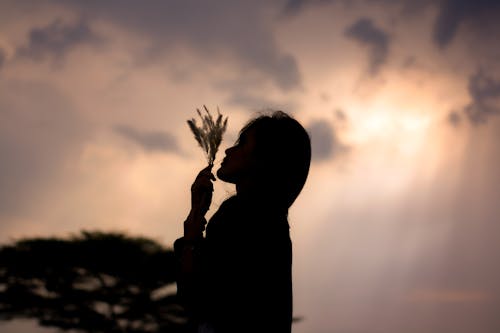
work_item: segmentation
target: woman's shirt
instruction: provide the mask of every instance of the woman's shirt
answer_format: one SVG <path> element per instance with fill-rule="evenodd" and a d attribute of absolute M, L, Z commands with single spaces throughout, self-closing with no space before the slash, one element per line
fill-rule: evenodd
<path fill-rule="evenodd" d="M 206 236 L 200 243 L 195 245 L 196 254 L 194 264 L 193 276 L 178 282 L 179 295 L 183 297 L 199 322 L 207 322 L 214 327 L 215 332 L 290 332 L 292 316 L 292 279 L 291 275 L 292 253 L 286 210 L 279 211 L 268 202 L 258 204 L 253 201 L 234 196 L 223 203 L 207 225 Z M 180 239 L 175 243 L 176 252 L 180 253 L 184 241 Z"/>

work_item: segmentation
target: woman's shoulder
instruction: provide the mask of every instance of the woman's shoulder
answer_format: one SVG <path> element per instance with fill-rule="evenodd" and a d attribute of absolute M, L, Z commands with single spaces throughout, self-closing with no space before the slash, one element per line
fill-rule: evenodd
<path fill-rule="evenodd" d="M 270 203 L 265 203 L 250 200 L 236 196 L 232 196 L 223 202 L 210 220 L 207 229 L 220 229 L 229 232 L 235 232 L 240 233 L 240 237 L 243 232 L 248 236 L 260 238 L 268 234 L 288 236 L 289 232 L 289 226 L 287 216 L 287 211 L 278 209 Z"/>

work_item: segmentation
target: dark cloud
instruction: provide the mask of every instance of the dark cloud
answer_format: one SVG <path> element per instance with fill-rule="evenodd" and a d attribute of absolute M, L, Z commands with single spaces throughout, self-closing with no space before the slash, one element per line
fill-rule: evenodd
<path fill-rule="evenodd" d="M 141 147 L 146 151 L 151 152 L 177 152 L 179 151 L 177 143 L 174 136 L 166 132 L 160 131 L 141 131 L 128 126 L 123 125 L 119 125 L 114 128 L 115 132 L 139 145 Z"/>
<path fill-rule="evenodd" d="M 33 28 L 29 33 L 28 43 L 17 50 L 17 55 L 21 57 L 27 57 L 39 61 L 51 56 L 58 60 L 62 59 L 68 52 L 76 46 L 86 43 L 95 42 L 99 39 L 86 22 L 80 21 L 74 24 L 68 24 L 59 19 L 54 21 L 50 24 L 42 27 Z"/>
<path fill-rule="evenodd" d="M 62 175 L 67 159 L 71 156 L 77 156 L 88 134 L 88 125 L 75 111 L 69 100 L 56 89 L 46 83 L 22 82 L 9 81 L 0 83 L 0 153 L 0 217 L 11 216 L 18 214 L 29 214 L 29 208 L 38 201 L 45 191 L 49 192 L 54 188 Z M 23 98 L 17 98 L 21 91 Z"/>
<path fill-rule="evenodd" d="M 496 0 L 375 0 L 357 0 L 351 1 L 329 0 L 286 0 L 283 6 L 283 12 L 287 15 L 295 15 L 312 6 L 317 6 L 320 4 L 342 3 L 347 7 L 354 4 L 359 7 L 376 6 L 384 7 L 385 11 L 405 17 L 418 17 L 426 15 L 426 13 L 437 11 L 437 15 L 432 28 L 432 38 L 439 47 L 444 48 L 449 45 L 457 34 L 473 32 L 472 43 L 477 43 L 498 35 L 500 32 L 500 21 L 498 18 L 500 14 L 500 1 Z"/>
<path fill-rule="evenodd" d="M 448 117 L 448 121 L 452 126 L 457 127 L 460 125 L 462 119 L 460 113 L 456 111 L 453 111 L 449 113 Z"/>
<path fill-rule="evenodd" d="M 415 14 L 416 12 L 420 13 L 430 5 L 434 5 L 441 0 L 367 0 L 287 0 L 283 6 L 283 12 L 286 14 L 297 14 L 309 7 L 321 5 L 336 4 L 340 4 L 347 8 L 355 8 L 358 6 L 364 6 L 368 5 L 383 6 L 388 9 L 389 6 L 397 9 L 403 14 Z"/>
<path fill-rule="evenodd" d="M 496 25 L 496 32 L 500 31 L 500 24 L 497 16 L 492 13 L 498 14 L 500 10 L 500 2 L 497 0 L 443 0 L 440 4 L 439 13 L 435 22 L 434 29 L 434 40 L 438 46 L 445 47 L 451 42 L 457 33 L 459 27 L 465 23 L 474 23 L 487 28 L 483 33 L 491 33 L 491 25 Z"/>
<path fill-rule="evenodd" d="M 312 157 L 313 161 L 322 161 L 337 157 L 339 153 L 345 150 L 346 148 L 339 140 L 334 129 L 327 121 L 321 120 L 316 120 L 310 124 L 307 128 L 311 138 L 312 152 Z"/>
<path fill-rule="evenodd" d="M 347 116 L 345 112 L 341 109 L 336 109 L 334 112 L 335 119 L 339 122 L 345 122 L 347 120 Z"/>
<path fill-rule="evenodd" d="M 179 1 L 156 1 L 145 5 L 140 2 L 123 0 L 125 1 L 86 1 L 72 2 L 62 1 L 57 3 L 76 9 L 82 16 L 106 20 L 144 37 L 144 41 L 150 41 L 149 54 L 160 54 L 159 58 L 163 58 L 164 54 L 177 47 L 188 48 L 194 51 L 202 60 L 238 67 L 238 75 L 259 75 L 262 80 L 270 81 L 282 90 L 290 90 L 301 86 L 301 79 L 297 63 L 291 55 L 281 51 L 274 36 L 272 17 L 269 13 L 276 5 L 272 2 L 259 0 L 246 2 L 224 0 L 213 2 L 191 0 Z"/>
<path fill-rule="evenodd" d="M 302 10 L 302 9 L 307 2 L 306 0 L 289 0 L 285 2 L 284 9 L 285 14 L 294 14 Z"/>
<path fill-rule="evenodd" d="M 292 15 L 296 14 L 300 12 L 305 8 L 311 5 L 325 4 L 330 3 L 336 1 L 334 0 L 287 0 L 285 4 L 284 3 L 283 11 L 285 15 Z"/>
<path fill-rule="evenodd" d="M 369 49 L 370 62 L 369 69 L 371 74 L 377 74 L 381 66 L 386 62 L 390 40 L 389 35 L 384 31 L 376 26 L 370 18 L 361 18 L 344 31 L 344 35 L 368 47 Z"/>
<path fill-rule="evenodd" d="M 486 122 L 489 117 L 500 113 L 500 81 L 488 75 L 482 70 L 478 70 L 477 72 L 470 76 L 468 84 L 468 91 L 471 98 L 471 101 L 463 110 L 472 123 L 477 124 Z"/>

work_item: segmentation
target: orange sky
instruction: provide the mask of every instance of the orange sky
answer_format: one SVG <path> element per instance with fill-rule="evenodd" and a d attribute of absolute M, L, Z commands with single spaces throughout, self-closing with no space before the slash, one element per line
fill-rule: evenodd
<path fill-rule="evenodd" d="M 493 1 L 317 1 L 313 0 L 188 2 L 165 1 L 146 5 L 138 2 L 48 1 L 0 1 L 0 242 L 31 236 L 69 235 L 83 229 L 116 230 L 153 237 L 168 246 L 182 233 L 181 225 L 189 206 L 189 186 L 205 160 L 185 124 L 204 103 L 212 110 L 218 106 L 229 119 L 229 129 L 220 152 L 233 143 L 245 122 L 264 109 L 282 109 L 294 115 L 311 133 L 314 155 L 309 181 L 290 213 L 294 251 L 294 285 L 295 315 L 305 318 L 294 326 L 294 333 L 420 333 L 497 333 L 500 329 L 500 267 L 496 255 L 500 250 L 499 206 L 500 126 L 499 5 Z M 212 211 L 235 189 L 218 181 Z M 15 332 L 20 326 L 10 324 L 1 331 Z"/>

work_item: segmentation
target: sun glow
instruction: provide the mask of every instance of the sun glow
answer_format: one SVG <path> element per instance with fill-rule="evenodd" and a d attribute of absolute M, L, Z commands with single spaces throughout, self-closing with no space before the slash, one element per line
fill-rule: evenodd
<path fill-rule="evenodd" d="M 401 155 L 410 156 L 417 153 L 428 136 L 428 130 L 430 129 L 431 121 L 430 116 L 414 110 L 406 110 L 403 113 L 397 106 L 386 104 L 371 105 L 368 109 L 354 108 L 352 114 L 352 129 L 349 135 L 349 140 L 354 143 L 358 144 L 383 143 L 385 147 L 390 147 Z"/>

